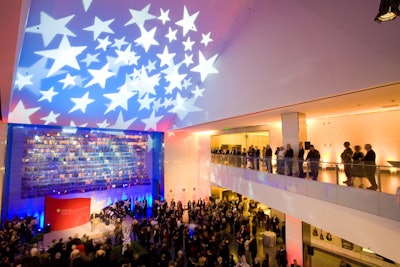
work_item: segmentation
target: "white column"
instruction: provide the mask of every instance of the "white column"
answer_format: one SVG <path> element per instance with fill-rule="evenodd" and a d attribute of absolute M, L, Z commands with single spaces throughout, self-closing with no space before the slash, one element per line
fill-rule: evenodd
<path fill-rule="evenodd" d="M 286 113 L 281 115 L 282 125 L 282 129 L 283 145 L 286 150 L 286 145 L 290 144 L 294 152 L 294 157 L 295 161 L 293 165 L 293 172 L 295 176 L 298 172 L 297 156 L 299 149 L 299 141 L 304 143 L 307 139 L 306 118 L 305 114 L 299 113 L 293 112 L 295 113 Z M 300 266 L 304 266 L 303 261 L 303 244 L 302 223 L 299 219 L 285 214 L 286 245 L 286 250 L 287 248 L 289 267 L 295 258 Z"/>
<path fill-rule="evenodd" d="M 286 238 L 286 247 L 288 259 L 289 267 L 295 258 L 300 266 L 305 266 L 303 263 L 303 243 L 302 234 L 303 236 L 302 229 L 302 221 L 294 217 L 290 216 L 286 214 L 285 216 Z"/>
<path fill-rule="evenodd" d="M 283 145 L 286 150 L 286 144 L 290 144 L 294 152 L 294 159 L 296 160 L 299 148 L 298 144 L 303 141 L 303 145 L 307 139 L 306 116 L 302 113 L 292 112 L 294 113 L 285 113 L 281 115 L 282 127 L 282 135 Z M 298 167 L 297 160 L 293 165 L 293 172 L 294 174 L 298 173 Z"/>

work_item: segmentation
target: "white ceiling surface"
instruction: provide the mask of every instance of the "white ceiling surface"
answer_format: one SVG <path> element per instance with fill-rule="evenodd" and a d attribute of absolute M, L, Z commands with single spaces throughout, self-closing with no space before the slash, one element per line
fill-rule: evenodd
<path fill-rule="evenodd" d="M 296 112 L 304 113 L 308 119 L 341 116 L 374 112 L 381 112 L 400 109 L 400 72 L 399 79 L 388 84 L 371 84 L 369 88 L 352 88 L 350 92 L 302 103 L 298 103 L 288 106 L 278 106 L 272 109 L 259 111 L 254 113 L 216 121 L 185 128 L 179 130 L 194 131 L 206 131 L 239 128 L 250 126 L 267 125 L 281 121 L 281 114 L 285 113 Z M 297 0 L 296 3 L 308 9 L 320 18 L 353 38 L 357 39 L 371 49 L 375 51 L 388 61 L 396 65 L 400 65 L 400 54 L 397 50 L 400 46 L 400 21 L 396 20 L 379 24 L 374 21 L 379 5 L 379 1 L 367 0 L 355 0 L 351 1 L 345 0 L 331 1 L 309 0 Z M 387 66 L 375 66 L 381 72 L 387 70 Z M 286 13 L 282 10 L 282 20 Z M 273 5 L 274 0 L 269 3 Z"/>
<path fill-rule="evenodd" d="M 306 102 L 284 107 L 278 107 L 274 109 L 262 111 L 252 114 L 245 115 L 190 127 L 183 129 L 179 131 L 198 132 L 206 132 L 206 131 L 240 128 L 251 126 L 269 125 L 281 121 L 281 114 L 288 113 L 297 112 L 306 114 L 306 119 L 326 118 L 376 112 L 382 112 L 400 109 L 400 82 L 392 84 L 364 90 L 318 100 Z"/>
<path fill-rule="evenodd" d="M 400 72 L 399 80 L 387 85 L 370 85 L 374 88 L 360 88 L 347 94 L 339 95 L 284 107 L 278 107 L 268 110 L 261 110 L 255 113 L 194 126 L 179 131 L 203 131 L 224 129 L 225 127 L 234 128 L 249 126 L 263 125 L 280 120 L 281 113 L 298 112 L 307 114 L 307 118 L 328 117 L 382 110 L 398 109 L 400 102 Z M 357 38 L 389 60 L 400 65 L 400 54 L 397 49 L 400 45 L 400 21 L 396 20 L 379 24 L 373 21 L 379 6 L 379 1 L 371 0 L 343 0 L 331 1 L 309 0 L 293 0 L 344 32 Z M 20 52 L 10 53 L 10 47 L 18 47 L 19 40 L 12 36 L 12 38 L 6 39 L 0 49 L 0 62 L 2 66 L 2 76 L 0 80 L 1 100 L 3 119 L 7 119 L 11 86 L 9 73 L 14 73 L 16 66 L 10 62 L 18 62 L 14 59 Z M 0 14 L 0 35 L 9 36 L 10 27 L 4 27 L 9 23 L 19 23 L 27 15 L 22 12 L 22 17 L 20 21 L 20 13 L 11 3 L 19 2 L 25 4 L 30 1 L 22 0 L 6 0 L 0 2 L 0 10 L 4 10 Z M 231 27 L 240 27 L 237 22 Z M 243 17 L 248 16 L 248 12 L 244 12 Z M 225 45 L 219 45 L 220 49 L 224 49 Z M 214 0 L 202 0 L 209 1 L 211 6 Z M 274 0 L 269 2 L 270 6 L 274 4 Z M 377 66 L 377 68 L 384 68 L 384 66 Z M 14 18 L 9 18 L 11 13 Z M 3 23 L 6 18 L 8 23 Z M 284 10 L 282 16 L 284 20 Z"/>

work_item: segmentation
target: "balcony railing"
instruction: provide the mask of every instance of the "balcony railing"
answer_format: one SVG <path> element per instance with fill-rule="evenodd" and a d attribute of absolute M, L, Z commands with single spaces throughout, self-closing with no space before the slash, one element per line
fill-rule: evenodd
<path fill-rule="evenodd" d="M 299 161 L 298 159 L 288 158 L 276 159 L 275 157 L 271 158 L 253 157 L 239 155 L 221 154 L 217 154 L 211 153 L 211 162 L 241 168 L 246 168 L 262 172 L 267 172 L 281 175 L 292 176 L 306 179 L 315 180 L 321 182 L 332 183 L 343 186 L 351 186 L 363 189 L 370 187 L 371 185 L 366 176 L 365 170 L 369 168 L 375 169 L 375 180 L 378 186 L 378 191 L 390 194 L 400 194 L 400 168 L 391 166 L 377 165 L 370 165 L 362 163 L 344 163 L 317 161 Z M 345 169 L 349 169 L 351 178 L 350 182 L 346 175 Z"/>

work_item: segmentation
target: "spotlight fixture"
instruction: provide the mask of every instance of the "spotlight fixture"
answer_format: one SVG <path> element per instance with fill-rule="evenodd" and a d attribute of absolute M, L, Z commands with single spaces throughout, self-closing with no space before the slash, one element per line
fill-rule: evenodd
<path fill-rule="evenodd" d="M 396 17 L 400 15 L 399 6 L 399 0 L 381 0 L 379 8 L 379 12 L 375 18 L 375 21 L 379 23 L 387 21 L 394 20 Z"/>

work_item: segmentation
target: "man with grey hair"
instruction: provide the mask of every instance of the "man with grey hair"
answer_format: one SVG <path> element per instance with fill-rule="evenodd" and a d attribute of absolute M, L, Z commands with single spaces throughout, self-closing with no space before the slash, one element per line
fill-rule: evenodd
<path fill-rule="evenodd" d="M 365 144 L 364 148 L 367 152 L 363 159 L 362 160 L 364 164 L 364 168 L 366 176 L 371 185 L 371 186 L 366 189 L 374 190 L 377 190 L 378 188 L 375 177 L 376 169 L 375 158 L 376 160 L 376 155 L 372 148 L 371 144 Z"/>

